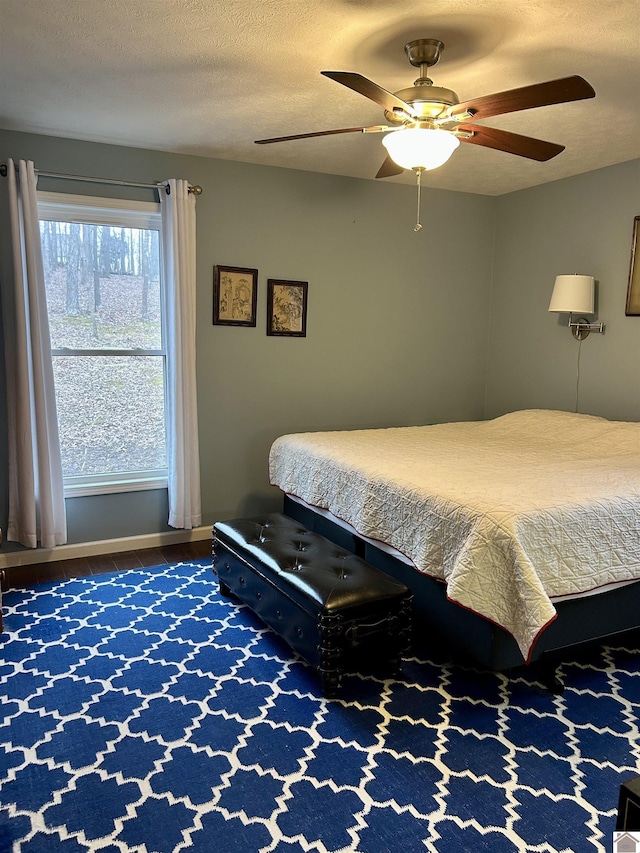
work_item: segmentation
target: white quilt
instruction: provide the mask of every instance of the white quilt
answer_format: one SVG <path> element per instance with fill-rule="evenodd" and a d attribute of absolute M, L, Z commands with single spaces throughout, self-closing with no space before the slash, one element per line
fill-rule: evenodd
<path fill-rule="evenodd" d="M 556 616 L 552 598 L 604 588 L 615 583 L 640 578 L 640 423 L 616 422 L 592 416 L 542 410 L 519 411 L 488 421 L 455 423 L 416 427 L 295 434 L 277 438 L 270 451 L 270 477 L 272 484 L 310 504 L 325 509 L 352 525 L 360 534 L 391 545 L 411 560 L 417 569 L 446 582 L 448 598 L 498 624 L 513 634 L 526 661 L 539 634 Z"/>

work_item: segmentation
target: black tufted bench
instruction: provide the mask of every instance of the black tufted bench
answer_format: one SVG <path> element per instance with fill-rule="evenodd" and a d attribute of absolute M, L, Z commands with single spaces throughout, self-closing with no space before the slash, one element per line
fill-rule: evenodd
<path fill-rule="evenodd" d="M 398 672 L 402 654 L 409 649 L 411 624 L 411 594 L 405 585 L 281 513 L 216 523 L 213 528 L 214 570 L 218 576 L 221 594 L 237 596 L 301 656 L 319 671 L 325 696 L 334 696 L 344 671 L 359 663 L 385 663 Z"/>

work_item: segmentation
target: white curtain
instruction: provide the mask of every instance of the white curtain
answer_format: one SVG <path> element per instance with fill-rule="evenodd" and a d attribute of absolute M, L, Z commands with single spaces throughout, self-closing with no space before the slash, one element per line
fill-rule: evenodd
<path fill-rule="evenodd" d="M 184 180 L 171 179 L 167 182 L 168 192 L 160 191 L 163 232 L 163 273 L 167 299 L 167 356 L 168 424 L 167 446 L 168 468 L 169 526 L 188 529 L 201 525 L 201 511 L 198 428 L 197 421 L 195 328 L 196 324 L 196 276 L 195 197 L 189 191 L 189 183 Z"/>
<path fill-rule="evenodd" d="M 43 267 L 36 194 L 36 176 L 33 162 L 19 160 L 17 177 L 13 160 L 8 160 L 8 182 L 13 269 L 13 278 L 7 281 L 3 306 L 7 376 L 9 473 L 9 513 L 7 539 L 31 548 L 42 547 L 48 548 L 66 543 L 67 537 L 65 504 Z"/>

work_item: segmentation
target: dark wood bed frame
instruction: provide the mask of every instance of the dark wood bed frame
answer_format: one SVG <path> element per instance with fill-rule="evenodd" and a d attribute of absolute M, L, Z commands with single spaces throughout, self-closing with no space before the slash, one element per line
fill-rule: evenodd
<path fill-rule="evenodd" d="M 504 671 L 523 666 L 525 662 L 513 637 L 503 629 L 480 616 L 447 600 L 443 583 L 425 575 L 321 515 L 284 495 L 284 512 L 310 529 L 364 558 L 370 563 L 406 584 L 414 593 L 414 641 L 418 646 L 443 648 L 457 658 L 483 669 Z M 534 648 L 530 663 L 535 664 L 541 680 L 554 692 L 561 692 L 562 686 L 555 677 L 555 668 L 569 648 L 588 645 L 619 633 L 640 629 L 640 582 L 597 595 L 559 602 L 555 605 L 558 616 L 541 634 Z"/>

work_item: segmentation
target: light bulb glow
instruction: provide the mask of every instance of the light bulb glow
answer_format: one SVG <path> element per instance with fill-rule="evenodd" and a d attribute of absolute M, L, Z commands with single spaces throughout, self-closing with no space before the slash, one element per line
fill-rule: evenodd
<path fill-rule="evenodd" d="M 406 169 L 419 169 L 432 170 L 444 164 L 448 160 L 459 145 L 459 139 L 450 132 L 439 129 L 415 128 L 406 128 L 401 130 L 391 132 L 383 137 L 382 142 L 394 162 Z"/>

